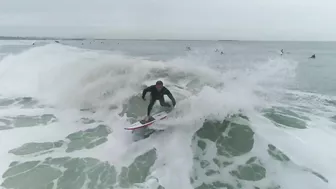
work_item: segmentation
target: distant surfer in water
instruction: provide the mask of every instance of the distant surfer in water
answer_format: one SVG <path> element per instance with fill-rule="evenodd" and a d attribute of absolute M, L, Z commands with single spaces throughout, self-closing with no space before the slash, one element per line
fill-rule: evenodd
<path fill-rule="evenodd" d="M 147 109 L 147 116 L 145 119 L 146 123 L 148 121 L 150 117 L 150 113 L 154 104 L 155 104 L 156 100 L 159 100 L 161 106 L 170 107 L 172 106 L 164 100 L 164 95 L 167 95 L 171 100 L 174 107 L 176 104 L 176 102 L 173 96 L 169 90 L 165 87 L 164 88 L 163 83 L 162 81 L 158 81 L 157 80 L 156 85 L 152 85 L 144 89 L 142 95 L 142 99 L 146 101 L 145 96 L 147 92 L 150 92 L 151 94 L 151 99 Z"/>

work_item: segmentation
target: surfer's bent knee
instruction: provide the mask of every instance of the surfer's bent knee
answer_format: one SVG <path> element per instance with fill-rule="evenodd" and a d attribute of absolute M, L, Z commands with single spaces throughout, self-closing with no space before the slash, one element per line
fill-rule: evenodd
<path fill-rule="evenodd" d="M 164 101 L 160 101 L 160 105 L 163 106 L 167 107 L 171 107 L 172 106 L 168 103 Z"/>

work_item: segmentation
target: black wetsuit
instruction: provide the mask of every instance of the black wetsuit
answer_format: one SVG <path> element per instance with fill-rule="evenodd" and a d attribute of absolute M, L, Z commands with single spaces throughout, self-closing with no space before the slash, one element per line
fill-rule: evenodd
<path fill-rule="evenodd" d="M 169 90 L 165 87 L 161 87 L 163 88 L 159 91 L 157 90 L 155 84 L 144 89 L 142 94 L 142 98 L 145 99 L 145 96 L 147 92 L 150 92 L 151 94 L 151 98 L 150 102 L 148 106 L 147 112 L 147 116 L 149 116 L 153 106 L 157 99 L 158 101 L 159 99 L 161 107 L 162 106 L 171 107 L 171 105 L 170 104 L 165 102 L 164 97 L 164 95 L 167 95 L 172 101 L 174 107 L 176 103 L 176 102 L 173 96 Z"/>

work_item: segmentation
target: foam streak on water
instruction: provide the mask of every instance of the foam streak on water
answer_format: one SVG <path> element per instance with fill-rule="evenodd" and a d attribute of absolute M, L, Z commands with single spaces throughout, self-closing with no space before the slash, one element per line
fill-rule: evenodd
<path fill-rule="evenodd" d="M 103 188 L 193 189 L 217 189 L 221 188 L 236 189 L 262 189 L 336 188 L 336 171 L 332 169 L 336 156 L 331 147 L 336 145 L 335 130 L 335 102 L 333 96 L 300 90 L 297 73 L 301 70 L 301 59 L 294 56 L 279 56 L 275 51 L 277 44 L 269 44 L 264 46 L 260 44 L 238 43 L 193 42 L 192 50 L 186 52 L 182 42 L 100 41 L 63 41 L 59 44 L 36 42 L 34 47 L 14 41 L 0 44 L 0 159 L 1 187 L 18 189 L 55 188 Z M 159 122 L 152 127 L 156 132 L 146 137 L 124 130 L 124 127 L 145 116 L 148 102 L 141 99 L 142 89 L 160 79 L 176 98 L 178 104 L 166 120 Z M 214 52 L 215 48 L 227 49 L 224 55 Z M 153 112 L 162 110 L 158 102 L 154 107 Z M 164 53 L 158 49 L 167 49 Z M 144 130 L 146 134 L 152 131 Z"/>

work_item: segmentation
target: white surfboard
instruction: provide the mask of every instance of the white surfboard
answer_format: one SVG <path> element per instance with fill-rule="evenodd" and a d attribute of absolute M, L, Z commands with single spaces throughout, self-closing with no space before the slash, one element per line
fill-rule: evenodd
<path fill-rule="evenodd" d="M 126 130 L 134 130 L 145 127 L 152 125 L 154 122 L 165 119 L 166 118 L 168 114 L 165 112 L 162 112 L 155 114 L 151 117 L 154 118 L 150 121 L 146 123 L 142 120 L 132 124 L 131 126 L 123 128 Z"/>

